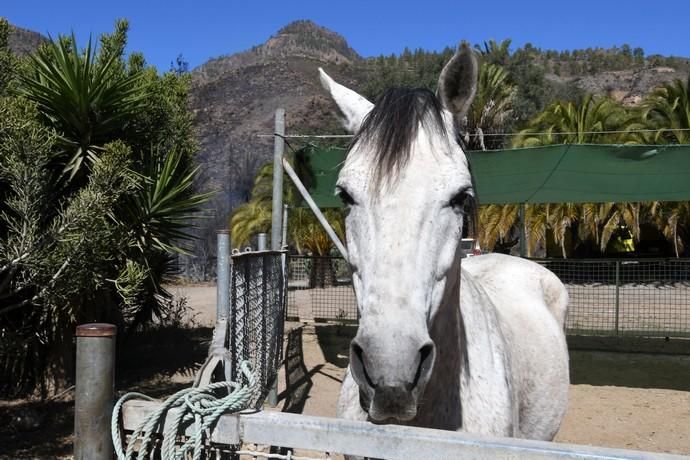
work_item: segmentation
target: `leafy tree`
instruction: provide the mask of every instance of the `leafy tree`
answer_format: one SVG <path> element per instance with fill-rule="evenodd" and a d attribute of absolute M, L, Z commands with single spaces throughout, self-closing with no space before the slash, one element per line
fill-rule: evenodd
<path fill-rule="evenodd" d="M 7 391 L 30 390 L 38 386 L 46 390 L 71 378 L 71 336 L 78 321 L 109 320 L 131 331 L 155 316 L 163 315 L 171 297 L 160 284 L 173 271 L 173 253 L 185 251 L 187 221 L 209 196 L 196 194 L 192 190 L 197 171 L 191 165 L 196 148 L 187 101 L 189 78 L 171 73 L 161 76 L 146 66 L 143 57 L 135 52 L 125 61 L 126 21 L 117 21 L 114 33 L 102 37 L 100 49 L 90 44 L 80 51 L 73 36 L 48 42 L 18 70 L 17 79 L 9 83 L 14 93 L 0 99 L 0 330 L 0 389 Z"/>
<path fill-rule="evenodd" d="M 10 83 L 15 76 L 18 65 L 18 59 L 9 51 L 9 38 L 10 26 L 7 20 L 0 17 L 0 96 L 3 96 L 7 90 Z"/>

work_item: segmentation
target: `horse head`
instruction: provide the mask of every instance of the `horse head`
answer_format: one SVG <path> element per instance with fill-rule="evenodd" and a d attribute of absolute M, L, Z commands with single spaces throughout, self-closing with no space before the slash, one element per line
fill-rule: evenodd
<path fill-rule="evenodd" d="M 474 205 L 474 190 L 466 156 L 457 140 L 456 120 L 464 117 L 476 93 L 478 63 L 473 51 L 463 44 L 442 71 L 436 94 L 424 89 L 389 89 L 373 104 L 353 91 L 337 83 L 321 70 L 321 80 L 344 115 L 345 126 L 355 135 L 337 182 L 336 191 L 347 206 L 346 235 L 349 258 L 361 320 L 358 331 L 351 344 L 350 363 L 352 375 L 359 387 L 363 408 L 375 422 L 393 418 L 405 422 L 414 418 L 425 387 L 431 377 L 437 351 L 431 330 L 450 294 L 456 294 L 460 277 L 461 242 L 464 220 Z"/>

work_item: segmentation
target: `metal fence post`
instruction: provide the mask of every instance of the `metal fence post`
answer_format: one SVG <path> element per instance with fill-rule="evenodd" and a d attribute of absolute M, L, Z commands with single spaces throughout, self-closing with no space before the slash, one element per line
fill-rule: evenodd
<path fill-rule="evenodd" d="M 277 399 L 277 377 L 272 383 L 269 392 L 267 396 L 267 400 L 268 404 L 272 407 L 276 407 L 278 402 Z M 267 244 L 267 233 L 259 233 L 257 240 L 257 247 L 258 251 L 264 251 L 268 249 Z M 266 301 L 265 297 L 266 293 L 266 281 L 264 267 L 262 263 L 262 283 L 263 281 L 262 290 L 262 307 L 266 310 Z M 263 332 L 264 340 L 266 340 L 265 333 L 266 333 L 264 324 Z M 279 339 L 282 340 L 282 337 Z"/>
<path fill-rule="evenodd" d="M 283 204 L 282 228 L 281 249 L 286 246 L 287 246 L 287 234 L 288 212 L 288 204 Z"/>
<path fill-rule="evenodd" d="M 615 263 L 615 334 L 619 336 L 619 308 L 620 304 L 619 300 L 620 296 L 620 261 L 616 260 Z"/>
<path fill-rule="evenodd" d="M 229 230 L 219 230 L 217 233 L 217 292 L 216 321 L 229 316 L 230 302 L 230 239 Z"/>
<path fill-rule="evenodd" d="M 268 246 L 267 241 L 268 237 L 267 233 L 261 233 L 257 234 L 257 250 L 260 251 L 264 251 L 268 249 Z"/>
<path fill-rule="evenodd" d="M 78 460 L 111 460 L 113 456 L 110 423 L 114 398 L 114 373 L 116 328 L 113 324 L 93 323 L 78 326 L 76 330 L 77 346 L 76 356 L 75 421 L 74 458 Z"/>
<path fill-rule="evenodd" d="M 280 250 L 281 225 L 283 206 L 283 164 L 285 124 L 285 110 L 280 108 L 275 111 L 275 128 L 274 145 L 273 178 L 272 215 L 271 240 L 271 250 Z"/>

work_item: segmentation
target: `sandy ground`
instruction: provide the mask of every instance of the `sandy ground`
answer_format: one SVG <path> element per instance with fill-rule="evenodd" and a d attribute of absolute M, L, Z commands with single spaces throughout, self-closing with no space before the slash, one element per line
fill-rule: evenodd
<path fill-rule="evenodd" d="M 556 440 L 562 442 L 673 453 L 690 455 L 690 355 L 637 354 L 570 350 L 571 377 L 570 406 Z M 215 318 L 215 286 L 202 286 L 175 286 L 170 289 L 178 296 L 185 296 L 190 307 L 188 319 L 191 324 L 187 329 L 154 330 L 131 341 L 123 340 L 117 363 L 116 388 L 118 396 L 132 390 L 162 399 L 190 385 L 199 366 L 206 356 Z M 290 323 L 286 325 L 285 364 L 279 372 L 279 407 L 272 409 L 322 416 L 334 416 L 339 387 L 348 362 L 348 346 L 355 329 L 349 326 Z M 67 391 L 63 396 L 51 401 L 19 400 L 0 401 L 0 459 L 71 459 L 73 436 L 73 394 Z"/>
<path fill-rule="evenodd" d="M 674 356 L 581 351 L 573 350 L 571 354 L 571 387 L 569 408 L 556 440 L 561 442 L 673 453 L 690 455 L 690 356 Z M 347 365 L 348 344 L 354 329 L 346 326 L 320 326 L 291 323 L 285 326 L 293 331 L 286 334 L 286 363 L 279 376 L 280 410 L 322 416 L 334 416 L 339 387 Z M 211 325 L 215 314 L 215 287 L 178 287 L 178 295 L 186 295 L 199 323 Z M 290 392 L 285 392 L 286 384 L 290 387 Z"/>

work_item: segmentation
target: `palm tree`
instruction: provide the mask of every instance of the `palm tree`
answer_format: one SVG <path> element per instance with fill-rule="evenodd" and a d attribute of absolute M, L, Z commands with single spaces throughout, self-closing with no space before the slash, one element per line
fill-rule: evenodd
<path fill-rule="evenodd" d="M 558 101 L 553 103 L 528 123 L 528 127 L 522 130 L 513 142 L 513 147 L 529 147 L 545 145 L 562 144 L 611 143 L 617 141 L 619 135 L 603 134 L 608 131 L 619 130 L 625 121 L 625 111 L 620 105 L 611 99 L 604 97 L 596 97 L 590 94 L 579 103 Z"/>
<path fill-rule="evenodd" d="M 504 132 L 512 120 L 513 106 L 518 90 L 509 81 L 509 74 L 503 67 L 493 64 L 483 63 L 480 69 L 477 94 L 467 115 L 466 125 L 465 142 L 469 149 L 476 150 L 487 150 L 485 135 Z M 490 148 L 496 148 L 503 145 L 503 137 L 492 136 L 488 137 Z"/>
<path fill-rule="evenodd" d="M 251 237 L 259 233 L 268 233 L 271 227 L 272 211 L 271 203 L 259 200 L 251 200 L 235 209 L 230 218 L 230 231 L 233 244 L 236 247 L 249 244 Z"/>
<path fill-rule="evenodd" d="M 646 144 L 685 144 L 690 143 L 690 99 L 688 91 L 690 84 L 690 73 L 686 80 L 677 79 L 672 82 L 666 83 L 652 91 L 642 102 L 638 117 L 629 124 L 627 129 L 631 132 L 629 141 Z M 651 132 L 639 132 L 639 130 L 651 130 Z"/>
<path fill-rule="evenodd" d="M 628 143 L 655 144 L 685 144 L 690 143 L 690 73 L 686 80 L 676 79 L 671 82 L 665 83 L 651 92 L 643 101 L 639 110 L 635 112 L 633 117 L 627 127 L 629 133 L 626 139 Z M 668 241 L 672 242 L 676 258 L 682 253 L 685 247 L 684 239 L 689 238 L 690 221 L 689 206 L 688 202 L 653 202 L 648 205 L 646 215 L 649 219 L 664 235 Z"/>
<path fill-rule="evenodd" d="M 602 203 L 594 204 L 588 203 L 582 205 L 581 217 L 579 228 L 579 235 L 582 240 L 589 238 L 597 243 L 602 253 L 606 250 L 611 238 L 618 228 L 623 224 L 630 232 L 634 240 L 639 241 L 640 235 L 640 216 L 642 207 L 640 203 Z"/>
<path fill-rule="evenodd" d="M 651 204 L 649 212 L 652 221 L 661 231 L 667 240 L 673 242 L 674 251 L 677 258 L 682 254 L 686 247 L 685 241 L 690 237 L 690 202 L 656 202 Z"/>
<path fill-rule="evenodd" d="M 494 204 L 480 207 L 479 214 L 479 238 L 480 246 L 486 250 L 492 250 L 498 242 L 504 242 L 510 238 L 518 220 L 519 212 L 519 206 L 515 204 L 500 205 Z"/>
<path fill-rule="evenodd" d="M 230 227 L 233 244 L 238 245 L 248 244 L 252 236 L 258 233 L 269 231 L 271 227 L 272 211 L 273 176 L 273 162 L 261 166 L 256 174 L 250 200 L 237 208 L 232 214 L 230 220 Z M 288 215 L 288 235 L 289 243 L 295 247 L 299 253 L 308 253 L 319 256 L 328 255 L 334 246 L 318 221 L 309 209 L 299 207 L 299 198 L 295 189 L 291 184 L 289 178 L 284 176 L 283 201 L 292 208 Z M 334 209 L 324 210 L 324 215 L 341 239 L 344 239 L 344 227 L 342 211 Z"/>

